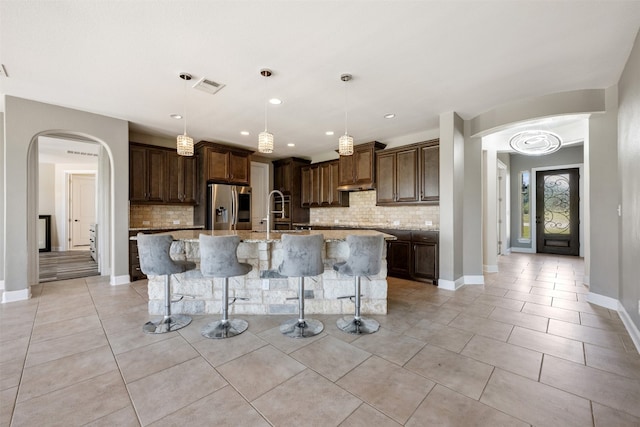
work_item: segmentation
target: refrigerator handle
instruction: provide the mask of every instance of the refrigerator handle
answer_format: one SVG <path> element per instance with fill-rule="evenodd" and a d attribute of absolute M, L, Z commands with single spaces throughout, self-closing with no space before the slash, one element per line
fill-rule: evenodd
<path fill-rule="evenodd" d="M 235 185 L 231 190 L 231 229 L 234 230 L 236 229 L 237 221 L 238 196 L 237 191 Z"/>

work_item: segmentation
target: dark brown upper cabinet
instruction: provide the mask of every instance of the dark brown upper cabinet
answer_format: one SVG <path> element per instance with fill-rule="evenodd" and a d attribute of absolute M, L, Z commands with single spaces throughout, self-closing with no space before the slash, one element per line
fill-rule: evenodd
<path fill-rule="evenodd" d="M 274 190 L 278 190 L 285 194 L 295 195 L 299 198 L 301 194 L 301 168 L 309 164 L 311 161 L 292 157 L 273 161 L 274 171 Z"/>
<path fill-rule="evenodd" d="M 334 160 L 305 166 L 301 170 L 302 196 L 302 207 L 344 207 L 349 206 L 349 194 L 338 190 L 340 166 L 340 160 Z"/>
<path fill-rule="evenodd" d="M 249 185 L 250 181 L 250 156 L 253 151 L 233 148 L 205 141 L 201 141 L 196 144 L 196 148 L 203 159 L 204 177 L 207 182 L 224 183 L 243 185 Z"/>
<path fill-rule="evenodd" d="M 176 203 L 197 204 L 197 158 L 178 155 L 176 152 L 167 152 L 167 174 L 168 178 L 166 203 Z"/>
<path fill-rule="evenodd" d="M 165 178 L 166 174 L 165 159 L 165 150 L 153 148 L 148 146 L 138 145 L 130 145 L 129 155 L 130 187 L 129 201 L 134 202 L 151 202 L 164 203 Z"/>
<path fill-rule="evenodd" d="M 386 145 L 376 141 L 367 143 L 354 146 L 354 153 L 350 156 L 340 156 L 339 163 L 339 183 L 338 190 L 343 191 L 349 191 L 370 190 L 375 188 L 375 155 L 376 151 L 384 149 Z"/>
<path fill-rule="evenodd" d="M 378 152 L 376 158 L 377 179 L 376 184 L 377 192 L 376 196 L 378 205 L 411 204 L 421 203 L 426 204 L 434 204 L 439 202 L 439 162 L 438 139 L 426 142 Z"/>
<path fill-rule="evenodd" d="M 129 176 L 130 190 L 129 199 L 131 203 L 168 204 L 195 204 L 197 200 L 196 193 L 196 183 L 197 175 L 195 158 L 179 156 L 174 150 L 167 148 L 131 143 L 129 153 L 130 178 Z"/>

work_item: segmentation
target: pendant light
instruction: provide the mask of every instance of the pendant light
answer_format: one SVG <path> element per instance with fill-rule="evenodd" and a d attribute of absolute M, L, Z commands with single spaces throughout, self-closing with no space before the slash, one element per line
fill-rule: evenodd
<path fill-rule="evenodd" d="M 339 155 L 344 156 L 348 156 L 353 154 L 353 138 L 349 135 L 347 130 L 348 114 L 348 103 L 347 82 L 352 79 L 352 74 L 342 74 L 340 77 L 341 81 L 345 82 L 345 134 L 339 138 Z"/>
<path fill-rule="evenodd" d="M 258 135 L 258 151 L 261 153 L 272 153 L 274 149 L 274 138 L 273 134 L 269 133 L 267 127 L 267 116 L 268 100 L 267 102 L 268 95 L 265 98 L 265 130 Z M 260 73 L 265 79 L 265 89 L 266 87 L 266 79 L 272 75 L 272 71 L 268 69 L 261 69 Z"/>
<path fill-rule="evenodd" d="M 184 127 L 183 134 L 177 136 L 177 154 L 184 156 L 194 156 L 194 144 L 193 139 L 187 135 L 187 116 L 186 112 L 187 96 L 187 81 L 191 80 L 192 76 L 187 73 L 182 73 L 178 76 L 184 80 L 184 115 L 183 113 Z"/>

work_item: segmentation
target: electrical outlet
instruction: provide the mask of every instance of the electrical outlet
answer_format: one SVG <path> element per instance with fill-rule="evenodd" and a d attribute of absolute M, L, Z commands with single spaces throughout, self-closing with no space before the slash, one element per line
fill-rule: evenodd
<path fill-rule="evenodd" d="M 335 219 L 334 222 L 334 223 L 338 224 L 336 223 L 339 223 L 339 219 Z"/>
<path fill-rule="evenodd" d="M 180 224 L 180 220 L 173 220 L 173 224 L 175 225 L 179 225 Z"/>
<path fill-rule="evenodd" d="M 143 221 L 142 224 L 145 225 L 150 225 L 150 221 Z"/>
<path fill-rule="evenodd" d="M 426 222 L 425 220 L 425 225 L 428 226 L 432 226 L 433 224 L 433 222 L 429 220 L 427 220 Z"/>
<path fill-rule="evenodd" d="M 269 290 L 270 288 L 269 284 L 269 280 L 267 279 L 262 279 L 262 290 Z"/>
<path fill-rule="evenodd" d="M 394 220 L 393 223 L 393 225 L 400 225 L 400 221 L 396 220 Z"/>

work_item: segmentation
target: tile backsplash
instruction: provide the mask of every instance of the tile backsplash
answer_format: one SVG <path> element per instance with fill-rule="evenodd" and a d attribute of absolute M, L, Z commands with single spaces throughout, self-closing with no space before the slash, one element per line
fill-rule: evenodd
<path fill-rule="evenodd" d="M 349 196 L 349 207 L 339 208 L 310 208 L 310 220 L 311 224 L 358 226 L 369 226 L 394 228 L 421 229 L 427 230 L 439 228 L 439 205 L 421 205 L 413 206 L 409 205 L 397 206 L 376 206 L 376 190 L 368 191 L 352 192 Z M 427 221 L 431 221 L 431 225 L 427 225 Z"/>
<path fill-rule="evenodd" d="M 130 228 L 141 228 L 148 227 L 152 228 L 159 227 L 169 227 L 177 225 L 193 225 L 193 217 L 194 211 L 192 206 L 170 205 L 130 205 L 129 224 Z"/>

